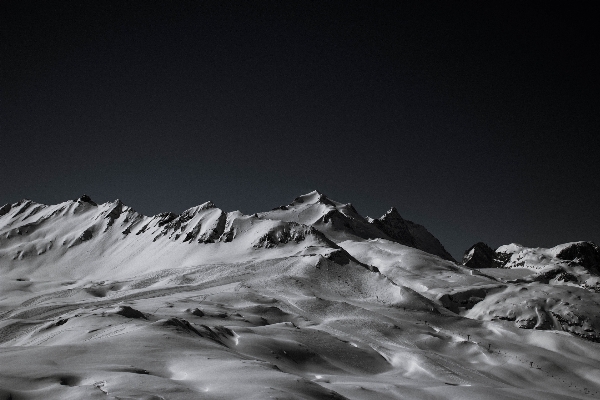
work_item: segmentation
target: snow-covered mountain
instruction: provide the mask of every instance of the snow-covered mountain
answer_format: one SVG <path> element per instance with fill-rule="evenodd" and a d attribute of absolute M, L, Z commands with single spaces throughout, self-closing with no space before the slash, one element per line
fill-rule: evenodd
<path fill-rule="evenodd" d="M 577 285 L 584 288 L 600 292 L 600 249 L 595 243 L 582 241 L 562 244 L 549 249 L 543 248 L 529 248 L 518 244 L 502 245 L 495 251 L 481 241 L 466 251 L 463 260 L 463 264 L 472 268 L 501 268 L 523 270 L 521 274 L 526 274 L 529 280 Z"/>
<path fill-rule="evenodd" d="M 350 203 L 338 203 L 315 190 L 271 211 L 246 214 L 224 211 L 209 201 L 178 214 L 144 216 L 118 200 L 100 205 L 87 196 L 55 205 L 42 205 L 26 199 L 0 208 L 0 399 L 37 398 L 257 399 L 270 398 L 426 399 L 593 398 L 600 394 L 599 341 L 598 247 L 588 242 L 569 243 L 550 249 L 528 249 L 514 244 L 494 250 L 480 243 L 468 250 L 461 265 L 455 262 L 439 241 L 422 226 L 402 218 L 394 207 L 378 219 L 363 217 Z"/>
<path fill-rule="evenodd" d="M 296 198 L 291 204 L 279 207 L 271 211 L 259 214 L 261 217 L 285 221 L 290 221 L 313 226 L 336 242 L 355 239 L 385 239 L 422 250 L 448 260 L 455 261 L 438 240 L 422 226 L 402 218 L 397 210 L 393 207 L 379 219 L 366 218 L 360 215 L 350 203 L 344 204 L 331 200 L 317 191 Z"/>
<path fill-rule="evenodd" d="M 104 259 L 110 253 L 111 262 L 121 264 L 120 272 L 129 273 L 145 271 L 149 268 L 147 260 L 150 255 L 157 267 L 162 269 L 163 257 L 178 265 L 226 261 L 233 257 L 266 259 L 312 255 L 349 259 L 349 254 L 337 244 L 347 240 L 384 239 L 426 251 L 449 260 L 453 260 L 438 240 L 423 227 L 403 219 L 394 208 L 379 219 L 364 218 L 349 204 L 340 204 L 315 191 L 297 198 L 292 204 L 267 212 L 247 216 L 237 211 L 226 212 L 218 208 L 210 201 L 189 209 L 178 215 L 168 212 L 149 217 L 138 213 L 118 200 L 99 205 L 85 195 L 76 200 L 48 206 L 25 200 L 3 206 L 0 212 L 0 256 L 6 265 L 28 265 L 28 273 L 44 274 L 42 266 L 51 262 L 55 268 L 62 265 L 65 273 L 76 278 L 112 268 Z M 86 265 L 72 268 L 75 261 Z"/>

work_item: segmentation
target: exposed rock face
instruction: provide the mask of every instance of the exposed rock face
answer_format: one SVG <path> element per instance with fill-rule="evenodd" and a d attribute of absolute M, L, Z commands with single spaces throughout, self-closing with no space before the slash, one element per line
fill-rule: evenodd
<path fill-rule="evenodd" d="M 600 248 L 592 242 L 577 242 L 565 248 L 555 256 L 563 260 L 571 261 L 584 267 L 591 272 L 598 274 L 600 267 Z"/>
<path fill-rule="evenodd" d="M 468 267 L 476 269 L 495 268 L 530 270 L 532 274 L 518 277 L 514 275 L 506 281 L 517 283 L 526 283 L 537 282 L 547 284 L 576 286 L 593 292 L 600 293 L 600 250 L 596 244 L 584 241 L 561 244 L 551 248 L 531 248 L 515 243 L 501 246 L 495 251 L 483 243 L 477 243 L 464 253 L 463 264 Z M 488 271 L 493 274 L 496 272 Z"/>
<path fill-rule="evenodd" d="M 290 204 L 278 207 L 268 212 L 260 213 L 261 218 L 279 220 L 313 226 L 337 243 L 358 238 L 363 239 L 385 239 L 424 251 L 450 261 L 456 262 L 438 240 L 425 227 L 402 218 L 396 209 L 392 207 L 388 212 L 378 219 L 366 218 L 359 214 L 351 203 L 341 203 L 330 199 L 322 193 L 315 191 L 297 198 Z"/>
<path fill-rule="evenodd" d="M 380 218 L 372 221 L 371 223 L 388 236 L 399 243 L 422 250 L 440 257 L 447 260 L 455 261 L 453 257 L 449 254 L 440 242 L 424 227 L 418 224 L 412 222 L 401 217 L 396 208 L 392 207 L 387 213 Z"/>
<path fill-rule="evenodd" d="M 139 319 L 147 319 L 145 315 L 141 312 L 129 306 L 120 306 L 115 313 L 116 314 L 121 315 L 128 318 Z"/>
<path fill-rule="evenodd" d="M 11 209 L 11 204 L 5 204 L 4 206 L 0 207 L 0 217 L 7 214 Z"/>
<path fill-rule="evenodd" d="M 501 267 L 500 263 L 496 259 L 497 256 L 495 251 L 486 244 L 482 242 L 478 242 L 466 251 L 463 257 L 462 263 L 466 266 L 472 268 L 492 268 Z"/>
<path fill-rule="evenodd" d="M 112 208 L 107 212 L 104 218 L 108 220 L 107 224 L 106 225 L 105 232 L 109 229 L 120 216 L 123 211 L 124 204 L 119 200 L 117 200 L 111 204 Z"/>
<path fill-rule="evenodd" d="M 203 311 L 198 308 L 195 308 L 195 309 L 191 311 L 191 315 L 192 314 L 199 317 L 202 317 L 206 314 Z"/>
<path fill-rule="evenodd" d="M 93 229 L 89 228 L 90 229 L 87 229 L 81 234 L 79 238 L 81 241 L 85 241 L 90 240 L 93 236 Z"/>
<path fill-rule="evenodd" d="M 19 207 L 18 211 L 14 214 L 15 217 L 20 215 L 24 213 L 30 206 L 34 204 L 31 200 L 25 199 L 23 199 L 12 206 L 14 206 L 14 208 Z"/>
<path fill-rule="evenodd" d="M 88 195 L 84 194 L 78 200 L 79 202 L 83 202 L 88 203 L 94 206 L 97 206 L 97 202 L 96 204 Z"/>
<path fill-rule="evenodd" d="M 253 246 L 255 248 L 270 248 L 275 247 L 280 244 L 285 244 L 292 241 L 297 243 L 305 240 L 306 236 L 316 233 L 316 228 L 304 226 L 294 223 L 287 223 L 271 229 L 256 241 Z"/>
<path fill-rule="evenodd" d="M 388 212 L 379 219 L 373 220 L 373 224 L 393 239 L 403 244 L 413 247 L 415 247 L 415 238 L 410 233 L 407 221 L 402 218 L 395 207 L 392 207 Z"/>
<path fill-rule="evenodd" d="M 461 308 L 468 310 L 473 308 L 478 303 L 485 299 L 489 291 L 497 290 L 504 286 L 492 286 L 488 287 L 481 287 L 471 288 L 464 290 L 458 290 L 451 294 L 445 294 L 439 297 L 438 299 L 445 307 L 454 312 L 459 313 Z"/>

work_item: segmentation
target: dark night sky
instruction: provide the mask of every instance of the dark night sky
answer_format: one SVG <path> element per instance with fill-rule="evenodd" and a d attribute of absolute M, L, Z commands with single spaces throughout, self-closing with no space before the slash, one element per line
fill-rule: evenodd
<path fill-rule="evenodd" d="M 210 199 L 221 208 L 251 213 L 270 209 L 316 188 L 337 201 L 352 202 L 361 214 L 378 217 L 394 204 L 404 217 L 425 225 L 457 259 L 471 244 L 482 240 L 494 247 L 512 242 L 544 247 L 581 239 L 600 243 L 600 104 L 599 25 L 592 3 L 564 2 L 554 8 L 547 3 L 510 2 L 325 2 L 321 1 L 191 2 L 44 2 L 4 1 L 0 3 L 0 205 L 26 198 L 51 205 L 86 193 L 100 203 L 118 198 L 142 213 L 179 212 Z"/>

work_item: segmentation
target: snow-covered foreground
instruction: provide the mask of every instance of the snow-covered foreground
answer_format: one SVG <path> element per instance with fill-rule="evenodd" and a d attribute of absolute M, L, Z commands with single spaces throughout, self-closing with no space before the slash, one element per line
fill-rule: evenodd
<path fill-rule="evenodd" d="M 571 303 L 594 307 L 598 294 L 581 288 L 519 280 L 515 282 L 456 264 L 425 228 L 402 219 L 394 210 L 377 220 L 362 218 L 352 206 L 334 202 L 315 192 L 272 211 L 251 216 L 224 212 L 207 203 L 179 215 L 141 216 L 119 202 L 96 205 L 87 198 L 50 207 L 22 202 L 0 209 L 0 399 L 85 399 L 89 398 L 152 399 L 526 399 L 600 398 L 600 344 L 560 330 L 560 325 L 521 330 L 512 319 L 500 320 L 487 313 L 513 301 L 526 288 L 528 301 L 540 291 L 571 290 Z M 524 313 L 554 306 L 520 306 Z"/>

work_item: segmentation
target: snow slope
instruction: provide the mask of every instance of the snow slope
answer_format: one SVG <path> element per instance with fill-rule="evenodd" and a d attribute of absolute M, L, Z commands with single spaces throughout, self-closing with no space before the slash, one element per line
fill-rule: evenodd
<path fill-rule="evenodd" d="M 222 211 L 209 201 L 179 214 L 144 216 L 118 201 L 98 205 L 86 196 L 49 207 L 26 200 L 0 208 L 0 399 L 120 399 L 517 399 L 583 399 L 600 397 L 600 347 L 593 341 L 598 319 L 584 311 L 598 306 L 597 294 L 584 288 L 531 281 L 510 282 L 495 275 L 455 263 L 433 236 L 422 227 L 402 219 L 394 209 L 377 220 L 362 217 L 350 204 L 338 203 L 315 191 L 272 211 L 250 215 Z M 509 305 L 521 292 L 526 303 Z M 569 312 L 580 317 L 563 318 Z"/>

